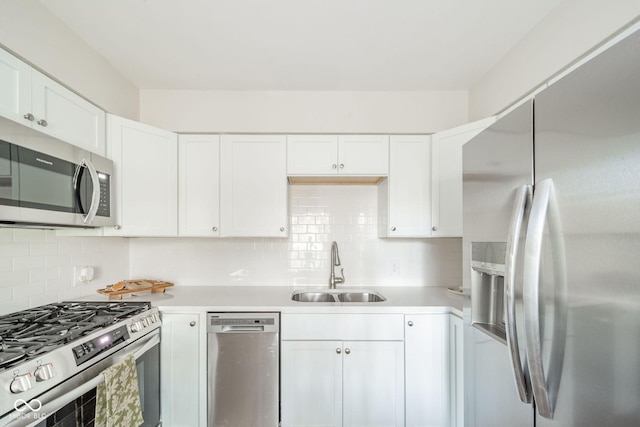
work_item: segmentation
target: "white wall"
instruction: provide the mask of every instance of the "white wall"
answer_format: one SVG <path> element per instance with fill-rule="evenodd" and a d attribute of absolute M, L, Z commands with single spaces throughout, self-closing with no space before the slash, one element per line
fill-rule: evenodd
<path fill-rule="evenodd" d="M 139 112 L 139 96 L 138 89 L 122 76 L 100 55 L 91 48 L 36 0 L 1 0 L 0 5 L 0 44 L 52 77 L 80 94 L 102 108 L 112 113 L 132 119 L 137 119 Z"/>
<path fill-rule="evenodd" d="M 347 286 L 363 285 L 457 286 L 461 286 L 461 239 L 377 239 L 377 188 L 372 186 L 310 185 L 291 185 L 289 191 L 290 235 L 288 239 L 232 239 L 192 238 L 160 239 L 144 238 L 130 240 L 130 277 L 168 280 L 180 285 L 280 285 L 301 286 L 308 285 L 327 286 L 329 277 L 331 241 L 337 241 Z"/>
<path fill-rule="evenodd" d="M 140 98 L 140 118 L 142 122 L 172 131 L 203 133 L 209 132 L 290 133 L 431 133 L 457 126 L 468 122 L 467 91 L 396 92 L 264 91 L 176 91 L 142 90 Z"/>
<path fill-rule="evenodd" d="M 55 230 L 11 229 L 1 228 L 0 233 L 0 315 L 48 303 L 90 295 L 99 296 L 95 290 L 127 278 L 129 266 L 128 240 L 120 238 L 97 238 L 57 237 Z M 95 274 L 94 280 L 87 284 L 74 287 L 73 266 L 93 266 Z"/>
<path fill-rule="evenodd" d="M 583 56 L 640 15 L 640 0 L 615 0 L 611 1 L 593 0 L 568 0 L 561 3 L 482 79 L 469 90 L 469 120 L 476 120 L 495 114 L 539 86 L 555 74 Z"/>

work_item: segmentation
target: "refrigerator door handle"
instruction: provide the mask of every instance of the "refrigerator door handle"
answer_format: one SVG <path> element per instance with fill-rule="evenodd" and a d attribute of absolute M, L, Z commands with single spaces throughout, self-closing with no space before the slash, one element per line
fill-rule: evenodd
<path fill-rule="evenodd" d="M 567 318 L 566 276 L 565 255 L 562 227 L 552 179 L 546 179 L 536 184 L 534 197 L 529 219 L 525 244 L 523 294 L 525 318 L 526 352 L 533 392 L 538 412 L 541 416 L 549 419 L 553 418 L 561 376 L 566 338 Z M 548 370 L 545 376 L 542 348 L 540 293 L 541 277 L 542 246 L 546 224 L 548 224 L 548 236 L 550 248 L 553 252 L 553 298 L 546 298 L 543 316 L 552 316 L 551 329 L 551 339 L 546 341 L 550 346 L 548 362 Z M 553 313 L 547 313 L 549 304 L 553 304 Z M 547 268 L 544 274 L 549 274 Z"/>
<path fill-rule="evenodd" d="M 527 380 L 527 369 L 520 356 L 520 348 L 518 340 L 516 320 L 516 285 L 515 281 L 516 273 L 516 266 L 521 230 L 525 215 L 526 207 L 531 203 L 532 185 L 524 185 L 518 188 L 514 201 L 507 239 L 506 251 L 505 274 L 506 313 L 505 322 L 507 345 L 517 390 L 520 400 L 525 403 L 531 403 L 530 385 Z"/>

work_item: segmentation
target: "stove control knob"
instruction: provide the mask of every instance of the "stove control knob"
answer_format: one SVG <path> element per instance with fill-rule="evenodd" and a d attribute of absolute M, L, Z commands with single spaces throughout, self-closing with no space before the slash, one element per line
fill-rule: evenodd
<path fill-rule="evenodd" d="M 152 324 L 152 320 L 151 317 L 147 317 L 142 320 L 142 322 L 144 327 L 147 327 L 151 325 Z"/>
<path fill-rule="evenodd" d="M 137 332 L 141 331 L 144 327 L 143 323 L 140 321 L 135 321 L 137 322 L 133 322 L 130 328 L 132 332 Z"/>
<path fill-rule="evenodd" d="M 31 373 L 27 374 L 16 376 L 13 380 L 10 385 L 10 389 L 12 393 L 19 393 L 27 391 L 32 388 L 31 381 Z"/>
<path fill-rule="evenodd" d="M 159 321 L 160 320 L 158 315 L 154 313 L 150 317 L 152 323 L 155 323 Z"/>
<path fill-rule="evenodd" d="M 34 373 L 35 378 L 37 382 L 45 381 L 51 379 L 55 374 L 52 363 L 48 363 L 37 367 Z"/>

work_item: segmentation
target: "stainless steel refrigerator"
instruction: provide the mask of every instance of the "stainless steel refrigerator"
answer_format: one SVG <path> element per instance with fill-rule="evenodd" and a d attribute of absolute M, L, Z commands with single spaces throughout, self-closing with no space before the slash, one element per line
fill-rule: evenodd
<path fill-rule="evenodd" d="M 473 427 L 562 426 L 640 426 L 640 30 L 608 48 L 487 128 L 463 147 L 464 222 L 463 226 L 465 369 L 465 425 Z"/>

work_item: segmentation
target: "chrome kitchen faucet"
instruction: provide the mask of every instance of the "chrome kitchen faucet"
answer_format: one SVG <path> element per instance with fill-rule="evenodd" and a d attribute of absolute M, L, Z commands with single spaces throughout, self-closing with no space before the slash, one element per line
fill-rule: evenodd
<path fill-rule="evenodd" d="M 331 266 L 329 282 L 329 289 L 335 289 L 337 283 L 345 283 L 344 273 L 344 269 L 341 267 L 341 277 L 335 277 L 335 266 L 341 266 L 340 258 L 339 255 L 337 242 L 333 240 L 331 248 Z"/>

